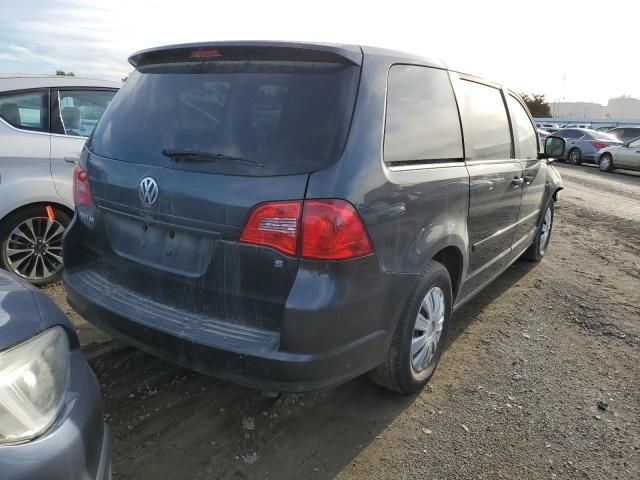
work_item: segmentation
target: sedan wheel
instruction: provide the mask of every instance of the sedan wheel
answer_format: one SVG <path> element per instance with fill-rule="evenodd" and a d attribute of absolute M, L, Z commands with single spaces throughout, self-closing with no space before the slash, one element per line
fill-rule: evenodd
<path fill-rule="evenodd" d="M 599 169 L 604 172 L 609 172 L 613 170 L 613 163 L 612 158 L 610 154 L 604 154 L 601 158 L 599 165 Z"/>
<path fill-rule="evenodd" d="M 5 253 L 10 269 L 18 275 L 30 281 L 45 280 L 57 274 L 62 268 L 62 237 L 65 229 L 59 221 L 40 217 L 26 220 L 14 228 L 10 234 L 8 240 L 5 244 Z"/>
<path fill-rule="evenodd" d="M 0 226 L 0 266 L 27 280 L 35 285 L 44 285 L 59 279 L 63 268 L 62 245 L 62 238 L 70 219 L 66 213 L 53 207 L 33 206 L 15 212 L 5 218 Z"/>
<path fill-rule="evenodd" d="M 579 149 L 575 148 L 570 151 L 568 156 L 569 162 L 570 163 L 574 165 L 579 165 L 582 163 L 581 152 Z"/>

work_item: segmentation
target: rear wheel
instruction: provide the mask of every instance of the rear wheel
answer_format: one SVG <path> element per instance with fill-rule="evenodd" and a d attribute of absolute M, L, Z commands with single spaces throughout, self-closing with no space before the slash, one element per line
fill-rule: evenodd
<path fill-rule="evenodd" d="M 602 156 L 599 163 L 599 169 L 603 172 L 610 172 L 613 170 L 614 166 L 611 154 L 607 153 L 606 153 L 602 155 Z"/>
<path fill-rule="evenodd" d="M 569 151 L 568 156 L 568 162 L 574 165 L 580 165 L 582 162 L 582 157 L 580 149 L 576 148 L 574 148 Z"/>
<path fill-rule="evenodd" d="M 545 210 L 544 216 L 536 234 L 534 241 L 530 247 L 526 250 L 522 256 L 523 258 L 530 261 L 538 262 L 542 260 L 545 254 L 547 248 L 550 242 L 552 226 L 553 226 L 554 212 L 554 202 L 552 200 Z"/>
<path fill-rule="evenodd" d="M 62 236 L 70 221 L 70 217 L 62 210 L 52 207 L 53 219 L 50 219 L 45 206 L 37 205 L 18 210 L 5 218 L 0 226 L 0 266 L 36 285 L 44 285 L 59 279 L 63 268 L 62 257 Z"/>
<path fill-rule="evenodd" d="M 371 372 L 372 380 L 384 387 L 405 394 L 417 392 L 427 383 L 433 374 L 443 351 L 451 315 L 452 295 L 451 282 L 447 269 L 441 264 L 432 260 L 427 267 L 417 289 L 411 296 L 404 309 L 384 363 Z"/>

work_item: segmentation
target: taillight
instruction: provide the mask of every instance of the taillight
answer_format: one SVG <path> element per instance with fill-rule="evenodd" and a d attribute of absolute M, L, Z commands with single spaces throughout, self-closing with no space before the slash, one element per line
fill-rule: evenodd
<path fill-rule="evenodd" d="M 74 171 L 73 183 L 74 187 L 73 191 L 74 193 L 74 200 L 76 207 L 83 206 L 92 206 L 93 202 L 90 189 L 88 173 L 80 164 L 77 164 Z"/>
<path fill-rule="evenodd" d="M 303 258 L 319 260 L 345 260 L 371 254 L 373 250 L 364 226 L 359 216 L 351 204 L 343 200 L 316 200 L 266 203 L 259 205 L 251 212 L 240 236 L 240 242 L 268 246 L 292 256 L 298 254 Z"/>
<path fill-rule="evenodd" d="M 351 204 L 343 200 L 305 200 L 302 223 L 302 239 L 301 254 L 302 258 L 333 260 L 341 260 L 363 256 L 372 253 L 372 248 L 362 221 Z"/>
<path fill-rule="evenodd" d="M 599 150 L 600 149 L 605 148 L 609 146 L 607 143 L 598 142 L 596 141 L 592 141 L 591 143 L 593 147 Z"/>
<path fill-rule="evenodd" d="M 298 230 L 302 201 L 290 202 L 268 203 L 259 205 L 252 211 L 244 227 L 240 237 L 240 242 L 268 246 L 292 256 L 296 254 Z"/>

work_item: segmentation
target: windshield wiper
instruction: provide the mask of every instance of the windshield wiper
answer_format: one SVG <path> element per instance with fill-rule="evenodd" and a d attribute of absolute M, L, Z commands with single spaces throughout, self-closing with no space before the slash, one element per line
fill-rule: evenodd
<path fill-rule="evenodd" d="M 212 162 L 233 162 L 240 163 L 258 168 L 263 168 L 263 164 L 242 158 L 230 155 L 212 153 L 208 152 L 183 149 L 163 149 L 161 153 L 175 161 Z"/>

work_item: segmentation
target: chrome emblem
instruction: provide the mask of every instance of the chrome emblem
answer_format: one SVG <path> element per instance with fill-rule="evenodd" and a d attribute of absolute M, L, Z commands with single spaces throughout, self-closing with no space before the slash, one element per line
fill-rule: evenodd
<path fill-rule="evenodd" d="M 139 196 L 144 206 L 150 207 L 156 202 L 158 195 L 158 186 L 156 182 L 152 177 L 146 177 L 141 180 L 139 187 Z"/>

